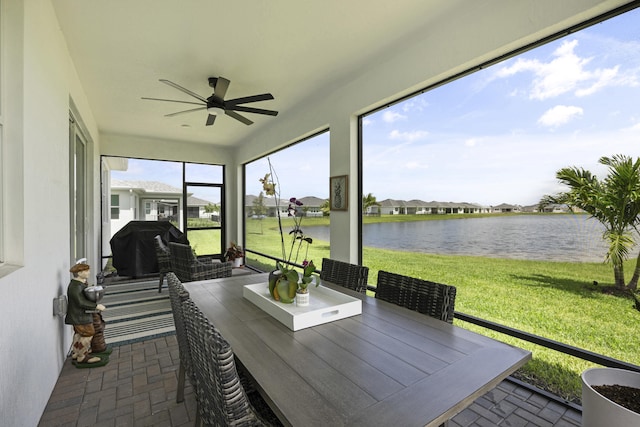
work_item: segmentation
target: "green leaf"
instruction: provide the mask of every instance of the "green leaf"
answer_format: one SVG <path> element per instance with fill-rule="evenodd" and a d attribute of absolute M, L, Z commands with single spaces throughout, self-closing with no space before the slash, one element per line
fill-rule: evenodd
<path fill-rule="evenodd" d="M 298 272 L 292 269 L 285 272 L 285 275 L 288 281 L 292 281 L 296 283 L 298 282 L 298 278 L 299 278 Z"/>

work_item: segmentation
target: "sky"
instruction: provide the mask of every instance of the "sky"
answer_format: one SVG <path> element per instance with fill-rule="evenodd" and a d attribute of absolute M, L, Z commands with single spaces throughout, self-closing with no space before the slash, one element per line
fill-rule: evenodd
<path fill-rule="evenodd" d="M 520 55 L 367 116 L 363 120 L 363 194 L 371 193 L 380 201 L 388 198 L 407 200 L 469 202 L 489 206 L 504 203 L 526 205 L 536 204 L 543 195 L 556 193 L 564 189 L 555 178 L 556 171 L 566 166 L 577 166 L 591 171 L 602 178 L 607 170 L 597 163 L 600 157 L 621 154 L 640 157 L 640 11 L 634 10 Z M 281 197 L 328 196 L 329 158 L 329 131 L 269 156 L 280 182 Z M 270 170 L 265 158 L 246 165 L 247 193 L 257 195 L 262 187 L 258 179 Z M 167 182 L 166 173 L 157 175 Z M 178 174 L 175 186 L 181 182 Z"/>

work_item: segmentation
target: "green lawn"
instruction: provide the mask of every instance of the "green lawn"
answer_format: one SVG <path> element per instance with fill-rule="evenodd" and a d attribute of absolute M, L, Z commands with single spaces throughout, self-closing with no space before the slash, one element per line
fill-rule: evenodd
<path fill-rule="evenodd" d="M 370 268 L 369 283 L 375 285 L 379 269 L 457 286 L 456 310 L 578 347 L 635 364 L 639 362 L 637 352 L 640 347 L 640 336 L 637 332 L 637 324 L 640 320 L 640 312 L 634 309 L 630 297 L 613 296 L 602 291 L 605 287 L 613 285 L 612 267 L 602 263 L 577 263 L 515 260 L 464 256 L 436 255 L 377 249 L 366 247 L 363 254 L 364 264 Z M 570 400 L 578 401 L 580 394 L 580 374 L 591 363 L 456 320 L 455 324 L 532 351 L 533 359 L 518 373 L 521 377 Z M 277 256 L 281 253 L 276 219 L 247 220 L 247 247 Z M 329 257 L 329 243 L 316 241 L 310 248 L 308 259 L 313 259 L 319 269 L 322 257 Z M 273 267 L 274 263 L 248 254 L 248 262 L 260 264 L 268 269 Z M 303 227 L 318 224 L 327 225 L 327 218 L 304 219 Z M 636 261 L 629 261 L 625 267 L 627 276 L 632 274 Z M 283 226 L 287 234 L 290 225 Z M 381 220 L 374 217 L 364 221 Z"/>

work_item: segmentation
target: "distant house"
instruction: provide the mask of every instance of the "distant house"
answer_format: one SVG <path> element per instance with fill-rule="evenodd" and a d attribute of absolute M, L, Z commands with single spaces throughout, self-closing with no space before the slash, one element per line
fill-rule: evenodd
<path fill-rule="evenodd" d="M 489 213 L 489 208 L 474 204 L 465 202 L 440 202 L 436 201 L 426 202 L 421 200 L 415 199 L 409 201 L 389 199 L 386 199 L 380 202 L 379 210 L 383 214 L 388 214 L 392 215 L 401 214 L 411 215 L 414 214 L 437 215 L 452 214 L 475 213 Z"/>
<path fill-rule="evenodd" d="M 312 196 L 307 196 L 298 199 L 303 203 L 302 210 L 304 216 L 313 217 L 318 217 L 323 215 L 321 207 L 327 200 Z M 266 209 L 266 216 L 271 217 L 275 217 L 277 213 L 276 202 L 275 197 L 265 197 L 263 199 L 263 204 Z M 258 198 L 258 196 L 252 195 L 247 195 L 245 198 L 245 213 L 247 217 L 251 217 L 255 215 L 255 202 Z M 280 213 L 283 217 L 288 215 L 289 199 L 280 199 L 279 201 Z"/>
<path fill-rule="evenodd" d="M 183 201 L 182 190 L 167 184 L 155 181 L 127 181 L 115 179 L 111 181 L 110 214 L 111 236 L 129 222 L 135 220 L 153 221 L 164 220 L 175 222 L 180 229 L 183 220 L 182 201 Z M 205 212 L 205 207 L 212 202 L 187 195 L 187 218 L 210 218 L 212 214 Z"/>
<path fill-rule="evenodd" d="M 378 216 L 381 214 L 380 209 L 380 205 L 378 202 L 376 205 L 372 205 L 367 207 L 364 211 L 363 214 L 369 216 Z"/>
<path fill-rule="evenodd" d="M 427 214 L 438 215 L 445 214 L 447 213 L 447 209 L 444 203 L 435 201 L 430 201 L 425 204 L 425 213 Z"/>
<path fill-rule="evenodd" d="M 414 199 L 406 202 L 406 214 L 427 214 L 429 209 L 426 202 L 420 200 Z"/>
<path fill-rule="evenodd" d="M 431 215 L 464 214 L 507 213 L 537 212 L 537 206 L 532 206 L 525 208 L 519 205 L 503 204 L 491 207 L 467 202 L 447 202 L 433 201 L 427 202 L 417 199 L 413 199 L 408 201 L 395 199 L 386 199 L 366 208 L 363 215 Z M 303 202 L 303 210 L 306 216 L 322 216 L 321 206 L 327 200 L 311 196 L 299 199 Z M 275 197 L 264 197 L 263 203 L 266 208 L 266 216 L 276 217 Z M 254 203 L 258 196 L 248 195 L 245 198 L 245 207 L 246 215 L 250 217 L 256 214 Z M 280 199 L 281 214 L 286 217 L 289 201 L 285 199 Z"/>
<path fill-rule="evenodd" d="M 305 215 L 309 217 L 320 217 L 324 215 L 320 207 L 326 202 L 326 199 L 322 199 L 317 197 L 311 196 L 307 196 L 299 199 L 303 204 L 302 209 Z"/>
<path fill-rule="evenodd" d="M 518 205 L 511 205 L 505 203 L 492 207 L 492 212 L 497 213 L 518 213 L 522 212 L 522 207 Z"/>
<path fill-rule="evenodd" d="M 542 212 L 547 213 L 566 213 L 570 212 L 570 210 L 568 206 L 564 204 L 548 204 L 550 205 L 546 205 L 543 209 Z M 582 212 L 582 210 L 576 209 L 574 207 L 574 212 Z"/>
<path fill-rule="evenodd" d="M 212 220 L 219 221 L 219 212 L 206 212 L 206 207 L 214 204 L 211 202 L 206 200 L 191 196 L 187 197 L 187 218 L 214 219 Z"/>
<path fill-rule="evenodd" d="M 405 202 L 397 200 L 390 199 L 386 199 L 379 202 L 379 210 L 382 215 L 389 215 L 404 214 L 406 206 Z"/>
<path fill-rule="evenodd" d="M 111 210 L 110 214 L 112 235 L 129 222 L 135 220 L 153 221 L 158 220 L 170 220 L 181 223 L 182 190 L 163 183 L 152 181 L 131 181 L 111 180 Z"/>

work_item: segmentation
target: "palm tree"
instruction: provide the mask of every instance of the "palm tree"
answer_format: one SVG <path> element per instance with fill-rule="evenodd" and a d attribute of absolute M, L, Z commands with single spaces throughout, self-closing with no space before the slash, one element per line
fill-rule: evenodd
<path fill-rule="evenodd" d="M 572 209 L 576 207 L 582 209 L 603 224 L 605 228 L 603 238 L 608 241 L 609 245 L 605 260 L 613 265 L 615 282 L 617 288 L 635 291 L 640 277 L 640 252 L 637 258 L 634 273 L 629 283 L 625 286 L 623 265 L 635 243 L 635 236 L 638 232 L 640 209 L 640 157 L 634 161 L 631 157 L 623 155 L 615 155 L 611 157 L 600 157 L 599 163 L 608 167 L 608 175 L 601 181 L 589 171 L 576 167 L 569 167 L 561 169 L 555 175 L 560 182 L 569 186 L 569 191 L 560 193 L 554 196 L 544 196 L 540 203 L 541 206 L 555 203 L 568 205 Z"/>
<path fill-rule="evenodd" d="M 320 206 L 320 208 L 323 214 L 323 216 L 329 216 L 330 212 L 330 203 L 329 199 L 326 199 Z"/>
<path fill-rule="evenodd" d="M 376 206 L 380 206 L 380 205 L 377 201 L 375 196 L 372 195 L 372 193 L 369 193 L 365 196 L 363 196 L 362 201 L 362 207 L 363 213 L 367 213 L 366 212 L 369 207 Z"/>

